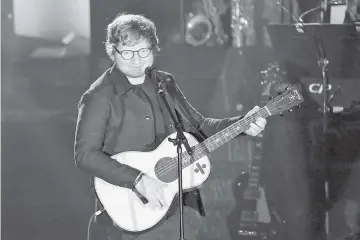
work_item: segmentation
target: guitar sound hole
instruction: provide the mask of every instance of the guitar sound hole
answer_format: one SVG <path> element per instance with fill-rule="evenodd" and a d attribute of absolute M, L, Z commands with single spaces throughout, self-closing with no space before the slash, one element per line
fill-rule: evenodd
<path fill-rule="evenodd" d="M 155 174 L 158 179 L 163 182 L 168 183 L 175 181 L 177 178 L 177 163 L 173 158 L 169 157 L 164 157 L 157 162 L 155 166 Z"/>

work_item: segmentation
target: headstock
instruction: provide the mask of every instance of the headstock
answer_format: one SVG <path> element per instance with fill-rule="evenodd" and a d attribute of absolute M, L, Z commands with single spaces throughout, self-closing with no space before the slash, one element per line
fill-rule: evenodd
<path fill-rule="evenodd" d="M 285 111 L 287 110 L 291 111 L 291 108 L 295 106 L 299 106 L 304 100 L 303 96 L 300 93 L 296 86 L 291 86 L 293 87 L 290 87 L 284 92 L 276 97 L 271 99 L 266 105 L 265 108 L 269 111 L 270 115 L 274 115 L 281 114 Z"/>

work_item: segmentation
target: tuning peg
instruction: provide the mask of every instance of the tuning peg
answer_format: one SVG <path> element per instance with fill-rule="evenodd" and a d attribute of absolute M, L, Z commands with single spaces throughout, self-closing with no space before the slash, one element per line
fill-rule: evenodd
<path fill-rule="evenodd" d="M 297 104 L 296 107 L 299 108 L 303 106 L 301 104 Z"/>
<path fill-rule="evenodd" d="M 289 87 L 285 87 L 285 91 L 289 90 Z"/>
<path fill-rule="evenodd" d="M 279 91 L 277 94 L 280 95 L 283 93 Z"/>
<path fill-rule="evenodd" d="M 288 112 L 292 112 L 294 110 L 290 109 L 289 108 Z"/>
<path fill-rule="evenodd" d="M 271 100 L 275 97 L 271 96 L 270 95 L 269 100 Z"/>
<path fill-rule="evenodd" d="M 284 113 L 280 112 L 280 116 L 283 117 L 284 115 Z"/>

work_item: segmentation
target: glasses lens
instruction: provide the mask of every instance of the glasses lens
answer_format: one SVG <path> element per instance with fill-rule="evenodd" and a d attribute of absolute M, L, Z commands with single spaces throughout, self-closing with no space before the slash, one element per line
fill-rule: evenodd
<path fill-rule="evenodd" d="M 133 56 L 133 52 L 129 50 L 125 50 L 121 52 L 121 55 L 123 59 L 128 60 L 132 58 Z"/>
<path fill-rule="evenodd" d="M 146 48 L 142 48 L 144 49 L 140 49 L 138 53 L 140 57 L 144 58 L 148 56 L 150 53 L 150 49 Z"/>

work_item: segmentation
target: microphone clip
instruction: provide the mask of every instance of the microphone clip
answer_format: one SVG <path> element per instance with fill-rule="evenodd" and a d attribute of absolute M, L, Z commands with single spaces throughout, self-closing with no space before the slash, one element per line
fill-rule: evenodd
<path fill-rule="evenodd" d="M 151 67 L 147 67 L 145 70 L 145 74 L 151 79 L 155 80 L 157 84 L 157 89 L 159 94 L 167 95 L 166 94 L 166 85 L 171 81 L 173 80 L 173 76 L 172 78 L 171 74 L 161 71 L 159 71 L 155 68 Z"/>

